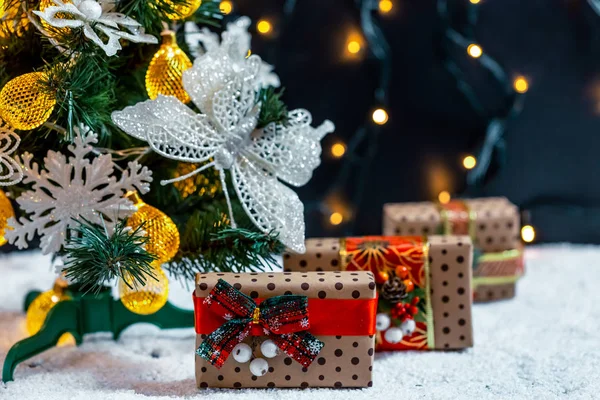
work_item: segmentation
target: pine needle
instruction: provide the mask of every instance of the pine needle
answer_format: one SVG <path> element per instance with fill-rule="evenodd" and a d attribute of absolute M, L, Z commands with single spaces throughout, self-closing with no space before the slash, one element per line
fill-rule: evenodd
<path fill-rule="evenodd" d="M 257 128 L 262 128 L 266 126 L 270 123 L 276 123 L 286 125 L 288 120 L 288 112 L 287 107 L 281 99 L 285 89 L 283 88 L 277 90 L 271 86 L 267 88 L 262 88 L 258 94 L 257 102 L 261 102 L 261 108 L 257 125 Z"/>
<path fill-rule="evenodd" d="M 129 286 L 144 285 L 148 277 L 156 279 L 153 273 L 151 264 L 157 257 L 147 252 L 143 246 L 149 239 L 143 235 L 143 225 L 134 230 L 127 227 L 125 220 L 118 222 L 112 235 L 108 234 L 105 227 L 94 224 L 83 218 L 74 229 L 64 248 L 65 260 L 65 266 L 63 270 L 67 279 L 81 285 L 82 289 L 98 292 L 107 284 L 116 278 L 123 280 Z"/>

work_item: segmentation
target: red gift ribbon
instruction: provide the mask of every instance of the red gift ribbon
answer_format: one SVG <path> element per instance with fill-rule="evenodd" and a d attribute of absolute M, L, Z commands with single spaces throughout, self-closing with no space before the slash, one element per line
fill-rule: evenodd
<path fill-rule="evenodd" d="M 310 333 L 316 336 L 355 336 L 374 335 L 376 331 L 377 298 L 364 300 L 356 299 L 319 299 L 309 298 L 308 303 L 308 311 L 310 322 Z M 223 318 L 208 310 L 204 302 L 205 297 L 198 297 L 193 293 L 195 321 L 195 329 L 197 334 L 210 334 L 223 324 Z M 264 334 L 261 328 L 257 328 L 250 333 L 255 336 L 260 336 Z M 257 298 L 254 303 L 260 304 L 264 299 Z"/>

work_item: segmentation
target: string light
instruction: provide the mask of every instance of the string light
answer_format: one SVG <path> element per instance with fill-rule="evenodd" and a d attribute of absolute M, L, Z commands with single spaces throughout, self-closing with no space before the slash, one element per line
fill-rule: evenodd
<path fill-rule="evenodd" d="M 469 170 L 474 168 L 476 166 L 477 162 L 476 158 L 474 156 L 470 155 L 467 156 L 463 158 L 463 165 L 465 169 Z"/>
<path fill-rule="evenodd" d="M 347 46 L 348 52 L 350 52 L 352 54 L 356 54 L 361 50 L 361 46 L 359 42 L 355 40 L 351 40 L 353 41 L 348 42 Z"/>
<path fill-rule="evenodd" d="M 336 143 L 332 145 L 331 150 L 331 154 L 336 158 L 340 158 L 345 154 L 346 150 L 346 146 L 342 143 Z"/>
<path fill-rule="evenodd" d="M 220 2 L 220 11 L 225 15 L 227 15 L 231 13 L 233 9 L 233 5 L 231 1 L 225 0 L 224 0 Z"/>
<path fill-rule="evenodd" d="M 528 91 L 528 82 L 525 77 L 521 76 L 520 76 L 515 79 L 513 84 L 515 91 L 522 94 Z"/>
<path fill-rule="evenodd" d="M 480 0 L 471 0 L 469 1 L 473 4 L 479 4 L 480 2 Z"/>
<path fill-rule="evenodd" d="M 470 44 L 467 49 L 467 51 L 470 56 L 474 58 L 479 58 L 482 54 L 483 53 L 482 49 L 479 45 L 475 44 Z"/>
<path fill-rule="evenodd" d="M 342 214 L 338 212 L 335 212 L 330 215 L 330 223 L 333 225 L 338 225 L 342 223 L 343 222 L 343 218 Z"/>
<path fill-rule="evenodd" d="M 259 33 L 265 35 L 271 32 L 272 30 L 272 25 L 268 20 L 262 19 L 257 22 L 257 29 Z"/>
<path fill-rule="evenodd" d="M 388 120 L 388 114 L 386 110 L 382 108 L 378 108 L 373 112 L 372 117 L 373 121 L 377 124 L 380 125 L 384 125 Z"/>
<path fill-rule="evenodd" d="M 451 196 L 449 192 L 447 191 L 443 191 L 439 193 L 438 198 L 439 203 L 444 204 L 446 204 L 450 202 L 451 198 Z"/>
<path fill-rule="evenodd" d="M 526 225 L 521 228 L 521 236 L 524 242 L 529 243 L 533 242 L 535 238 L 535 229 L 530 225 Z"/>
<path fill-rule="evenodd" d="M 392 9 L 393 8 L 393 4 L 391 0 L 380 0 L 378 4 L 379 10 L 379 11 L 383 14 L 389 13 Z"/>

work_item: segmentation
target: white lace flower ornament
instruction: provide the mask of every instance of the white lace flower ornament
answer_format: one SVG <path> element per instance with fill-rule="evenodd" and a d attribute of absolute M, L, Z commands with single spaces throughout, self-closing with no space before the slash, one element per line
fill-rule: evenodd
<path fill-rule="evenodd" d="M 125 39 L 137 43 L 148 43 L 153 44 L 158 43 L 158 39 L 151 35 L 145 34 L 139 23 L 133 19 L 123 14 L 109 11 L 114 5 L 108 2 L 100 2 L 92 0 L 76 0 L 66 3 L 60 0 L 53 0 L 56 5 L 47 7 L 42 11 L 32 11 L 50 25 L 57 28 L 82 28 L 85 36 L 105 51 L 108 56 L 114 56 L 121 48 L 119 39 Z M 107 38 L 106 42 L 102 40 L 100 36 Z"/>
<path fill-rule="evenodd" d="M 44 254 L 58 252 L 64 244 L 70 229 L 78 219 L 84 218 L 93 223 L 105 224 L 111 232 L 116 220 L 130 215 L 135 209 L 130 201 L 122 196 L 128 191 L 135 190 L 146 193 L 152 180 L 151 171 L 134 161 L 128 163 L 128 168 L 124 170 L 118 180 L 114 175 L 115 165 L 110 154 L 101 155 L 90 160 L 88 156 L 95 149 L 90 145 L 96 143 L 98 136 L 84 128 L 75 128 L 76 136 L 73 144 L 67 147 L 73 156 L 68 158 L 61 153 L 50 150 L 44 160 L 45 170 L 40 170 L 38 164 L 32 161 L 33 156 L 26 152 L 18 159 L 24 167 L 24 184 L 33 184 L 32 189 L 24 192 L 16 200 L 21 209 L 28 215 L 19 219 L 11 218 L 6 222 L 10 228 L 6 230 L 5 237 L 10 244 L 15 244 L 20 248 L 26 248 L 37 232 L 41 237 L 41 247 Z"/>
<path fill-rule="evenodd" d="M 261 105 L 256 100 L 255 86 L 262 59 L 253 55 L 241 63 L 233 62 L 230 53 L 221 49 L 210 51 L 195 60 L 193 67 L 183 73 L 183 86 L 202 113 L 197 114 L 174 97 L 160 96 L 156 99 L 143 102 L 112 114 L 113 121 L 129 135 L 148 142 L 152 149 L 166 158 L 193 163 L 207 163 L 189 174 L 160 183 L 165 184 L 185 179 L 210 167 L 218 169 L 231 217 L 231 206 L 225 182 L 225 170 L 229 170 L 237 196 L 250 220 L 264 233 L 275 231 L 284 245 L 297 252 L 304 252 L 304 207 L 297 194 L 278 180 L 300 187 L 310 180 L 313 171 L 320 163 L 321 148 L 320 140 L 335 128 L 329 120 L 315 128 L 311 126 L 311 116 L 308 111 L 300 109 L 289 112 L 287 125 L 271 123 L 262 129 L 256 128 Z M 230 223 L 235 227 L 233 216 Z"/>
<path fill-rule="evenodd" d="M 194 57 L 199 57 L 205 52 L 211 52 L 218 51 L 221 46 L 223 51 L 227 51 L 231 57 L 232 61 L 237 64 L 243 64 L 248 56 L 251 44 L 251 34 L 247 31 L 252 21 L 247 17 L 241 17 L 233 22 L 228 23 L 220 41 L 218 34 L 212 32 L 206 28 L 199 29 L 197 25 L 191 21 L 185 22 L 185 35 L 186 43 Z M 275 87 L 280 87 L 280 81 L 278 75 L 273 72 L 273 66 L 263 61 L 261 61 L 256 80 L 257 85 L 255 89 L 265 88 L 270 86 Z"/>
<path fill-rule="evenodd" d="M 23 178 L 23 173 L 22 168 L 20 165 L 12 156 L 20 144 L 20 138 L 10 127 L 0 120 L 0 186 L 7 186 L 19 183 Z"/>

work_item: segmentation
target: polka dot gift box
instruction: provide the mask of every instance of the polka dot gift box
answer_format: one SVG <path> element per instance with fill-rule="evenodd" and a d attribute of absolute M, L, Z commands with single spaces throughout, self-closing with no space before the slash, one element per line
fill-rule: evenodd
<path fill-rule="evenodd" d="M 196 381 L 199 388 L 221 387 L 225 388 L 272 387 L 372 387 L 372 367 L 375 344 L 377 305 L 376 283 L 372 272 L 360 271 L 344 273 L 331 271 L 321 272 L 250 273 L 246 274 L 224 273 L 197 274 L 194 296 L 196 343 Z"/>
<path fill-rule="evenodd" d="M 478 302 L 514 298 L 516 281 L 523 275 L 524 268 L 522 246 L 519 233 L 520 221 L 518 208 L 503 197 L 490 197 L 477 199 L 453 200 L 445 204 L 437 204 L 430 202 L 384 204 L 383 235 L 443 234 L 468 235 L 472 238 L 474 246 L 473 281 L 474 300 Z"/>
<path fill-rule="evenodd" d="M 306 254 L 284 253 L 284 269 L 288 271 L 300 271 L 306 273 L 317 271 L 344 271 L 342 275 L 368 271 L 373 272 L 379 297 L 376 319 L 376 350 L 460 349 L 472 346 L 471 303 L 472 244 L 469 236 L 443 236 L 435 235 L 427 238 L 416 236 L 374 236 L 343 238 L 307 239 Z"/>

